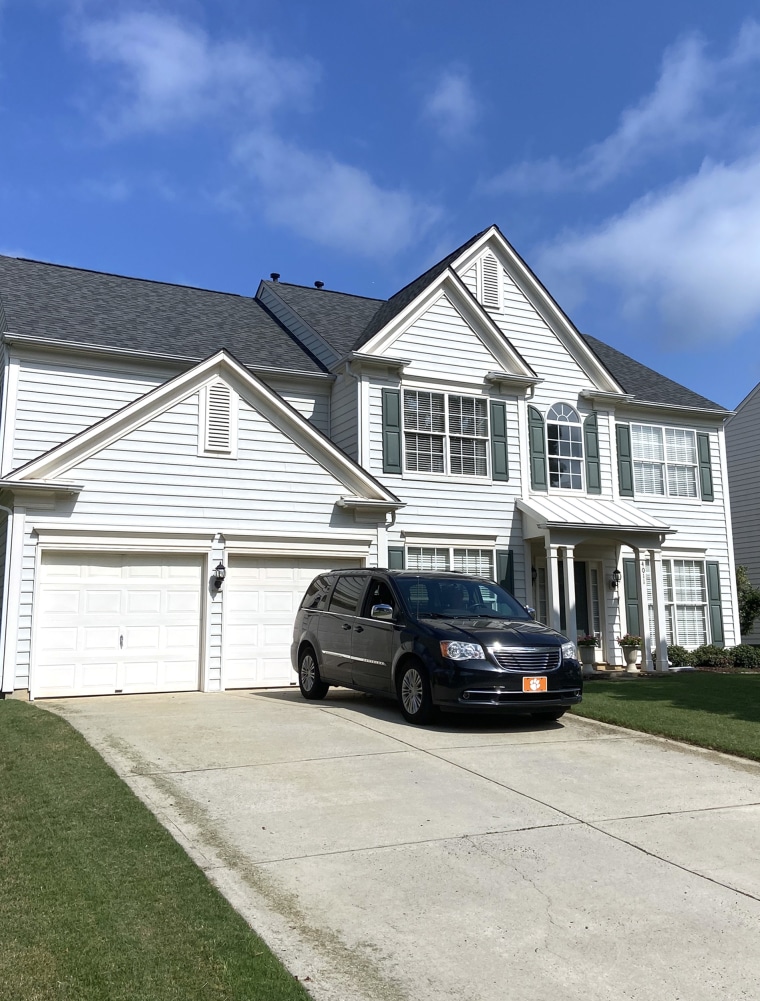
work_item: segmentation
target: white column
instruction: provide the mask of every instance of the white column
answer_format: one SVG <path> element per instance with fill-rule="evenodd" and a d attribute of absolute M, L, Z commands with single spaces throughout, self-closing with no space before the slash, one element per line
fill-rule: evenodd
<path fill-rule="evenodd" d="M 647 596 L 643 571 L 644 565 L 640 549 L 634 548 L 638 586 L 638 605 L 642 644 L 641 665 L 644 670 L 651 672 L 654 668 L 651 653 L 651 645 Z"/>
<path fill-rule="evenodd" d="M 656 650 L 657 670 L 665 672 L 669 671 L 667 651 L 666 617 L 665 602 L 664 578 L 661 552 L 654 550 L 649 550 L 649 560 L 653 594 L 653 603 L 655 627 L 654 645 Z"/>
<path fill-rule="evenodd" d="M 576 597 L 574 579 L 574 546 L 566 546 L 564 550 L 564 559 L 563 563 L 566 619 L 566 634 L 574 643 L 577 637 Z"/>
<path fill-rule="evenodd" d="M 560 605 L 559 582 L 558 551 L 558 547 L 550 544 L 547 548 L 547 596 L 549 625 L 560 632 Z"/>

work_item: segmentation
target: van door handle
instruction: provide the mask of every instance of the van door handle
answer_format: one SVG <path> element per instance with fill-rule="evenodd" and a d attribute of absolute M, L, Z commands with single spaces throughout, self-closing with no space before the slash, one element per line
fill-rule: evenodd
<path fill-rule="evenodd" d="M 364 627 L 360 625 L 358 625 L 354 627 L 356 632 L 362 632 L 364 629 Z"/>
<path fill-rule="evenodd" d="M 351 629 L 351 625 L 347 623 L 344 623 L 342 627 L 345 630 L 349 630 Z"/>

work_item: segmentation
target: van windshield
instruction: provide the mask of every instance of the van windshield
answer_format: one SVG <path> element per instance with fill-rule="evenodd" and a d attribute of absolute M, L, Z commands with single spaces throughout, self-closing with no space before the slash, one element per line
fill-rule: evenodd
<path fill-rule="evenodd" d="M 465 578 L 435 577 L 427 575 L 423 577 L 398 577 L 394 581 L 411 613 L 417 618 L 456 618 L 489 617 L 527 620 L 531 617 L 524 607 L 503 588 L 485 581 Z"/>

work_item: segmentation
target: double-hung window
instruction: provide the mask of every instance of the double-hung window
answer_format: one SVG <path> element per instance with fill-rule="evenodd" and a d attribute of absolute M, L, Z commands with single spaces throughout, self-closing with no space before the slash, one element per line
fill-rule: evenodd
<path fill-rule="evenodd" d="M 494 552 L 489 549 L 449 547 L 436 547 L 408 546 L 406 552 L 406 569 L 416 570 L 448 571 L 453 569 L 474 576 L 480 576 L 494 580 Z"/>
<path fill-rule="evenodd" d="M 547 440 L 548 450 L 549 484 L 552 488 L 583 490 L 583 449 L 581 423 L 577 412 L 567 404 L 560 403 L 553 406 L 547 414 Z"/>
<path fill-rule="evenodd" d="M 467 476 L 487 476 L 489 431 L 488 401 L 482 398 L 424 391 L 404 390 L 404 447 L 405 467 L 407 471 L 445 473 Z"/>
<path fill-rule="evenodd" d="M 708 643 L 708 597 L 704 562 L 700 560 L 684 559 L 663 560 L 663 575 L 666 635 L 668 644 L 673 643 L 687 647 L 695 647 Z M 644 578 L 649 610 L 650 635 L 654 635 L 654 616 L 652 583 L 649 563 L 644 563 Z"/>
<path fill-rule="evenodd" d="M 696 432 L 688 429 L 631 424 L 631 444 L 634 478 L 635 494 L 693 498 L 698 496 Z"/>

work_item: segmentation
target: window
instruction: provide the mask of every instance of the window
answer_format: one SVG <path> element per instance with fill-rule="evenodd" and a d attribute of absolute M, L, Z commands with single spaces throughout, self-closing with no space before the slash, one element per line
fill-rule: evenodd
<path fill-rule="evenodd" d="M 583 490 L 582 464 L 583 460 L 582 430 L 579 416 L 573 408 L 560 402 L 550 409 L 547 416 L 547 430 L 549 486 L 553 488 Z"/>
<path fill-rule="evenodd" d="M 488 445 L 489 437 L 488 400 L 481 398 L 430 392 L 406 390 L 404 394 L 404 444 L 405 468 L 409 471 L 443 473 L 468 476 L 488 476 Z"/>
<path fill-rule="evenodd" d="M 395 596 L 386 582 L 373 578 L 370 583 L 365 599 L 362 611 L 362 616 L 369 619 L 371 616 L 372 607 L 379 604 L 389 605 L 395 612 L 397 608 L 397 602 Z"/>
<path fill-rule="evenodd" d="M 674 643 L 687 647 L 695 647 L 708 643 L 708 613 L 705 565 L 703 561 L 684 559 L 663 560 L 663 582 L 665 609 L 665 628 L 668 645 Z M 654 636 L 654 619 L 653 596 L 650 565 L 645 561 L 643 569 L 649 612 L 650 636 Z"/>
<path fill-rule="evenodd" d="M 329 611 L 350 615 L 355 615 L 357 611 L 359 600 L 366 584 L 366 577 L 348 575 L 338 577 L 335 587 L 330 600 Z"/>
<path fill-rule="evenodd" d="M 453 570 L 473 575 L 494 579 L 494 554 L 492 550 L 471 548 L 429 547 L 409 546 L 406 552 L 406 568 L 413 570 L 444 571 Z"/>
<path fill-rule="evenodd" d="M 694 498 L 698 497 L 697 486 L 697 455 L 696 434 L 693 430 L 631 424 L 631 444 L 634 472 L 634 489 L 636 494 Z"/>
<path fill-rule="evenodd" d="M 313 610 L 323 610 L 326 606 L 326 601 L 332 581 L 328 578 L 324 577 L 317 577 L 309 586 L 301 604 L 302 608 Z"/>

